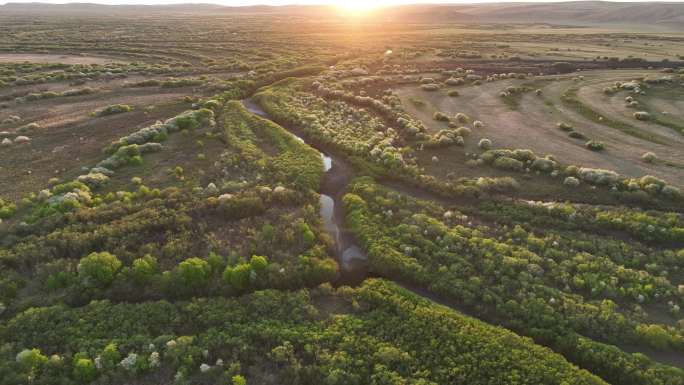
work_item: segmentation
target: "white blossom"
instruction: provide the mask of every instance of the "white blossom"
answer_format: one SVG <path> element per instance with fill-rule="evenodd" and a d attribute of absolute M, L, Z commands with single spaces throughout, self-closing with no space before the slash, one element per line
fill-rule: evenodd
<path fill-rule="evenodd" d="M 137 355 L 138 354 L 130 352 L 128 356 L 121 361 L 120 364 L 123 368 L 127 370 L 131 370 L 134 368 L 137 361 Z"/>
<path fill-rule="evenodd" d="M 149 366 L 153 368 L 161 366 L 160 365 L 160 356 L 158 352 L 155 351 L 151 353 L 149 357 Z"/>

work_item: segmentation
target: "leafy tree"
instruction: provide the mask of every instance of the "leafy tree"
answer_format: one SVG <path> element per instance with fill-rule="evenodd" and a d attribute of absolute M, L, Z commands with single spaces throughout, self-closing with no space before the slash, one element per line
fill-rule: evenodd
<path fill-rule="evenodd" d="M 77 358 L 74 362 L 73 375 L 76 380 L 81 383 L 87 383 L 92 382 L 96 378 L 97 374 L 97 370 L 92 360 L 88 358 Z"/>
<path fill-rule="evenodd" d="M 100 287 L 106 287 L 113 282 L 122 265 L 120 261 L 116 256 L 106 252 L 94 252 L 81 259 L 78 265 L 78 273 L 80 278 L 86 285 Z"/>
<path fill-rule="evenodd" d="M 267 257 L 254 255 L 251 259 L 250 261 L 250 265 L 251 267 L 255 272 L 260 274 L 260 273 L 264 272 L 268 265 L 268 261 Z"/>
<path fill-rule="evenodd" d="M 208 262 L 200 258 L 192 257 L 180 263 L 177 269 L 177 275 L 182 285 L 188 289 L 195 290 L 205 286 L 206 285 L 211 273 L 211 268 Z"/>
<path fill-rule="evenodd" d="M 39 349 L 33 348 L 35 349 L 26 349 L 17 354 L 16 359 L 17 363 L 21 366 L 26 370 L 31 371 L 38 369 L 44 365 L 48 360 L 47 356 L 42 355 Z"/>
<path fill-rule="evenodd" d="M 652 324 L 650 325 L 639 325 L 637 329 L 638 333 L 645 337 L 649 344 L 658 349 L 665 349 L 669 347 L 669 342 L 671 338 L 669 334 L 663 327 L 659 325 Z"/>
<path fill-rule="evenodd" d="M 132 266 L 131 273 L 135 281 L 140 284 L 148 282 L 155 273 L 157 269 L 157 262 L 156 258 L 148 254 L 141 258 L 135 259 Z"/>
<path fill-rule="evenodd" d="M 249 286 L 251 277 L 252 269 L 251 265 L 246 263 L 242 263 L 237 265 L 233 267 L 229 266 L 225 269 L 223 276 L 224 280 L 233 288 L 240 291 L 246 290 Z"/>
<path fill-rule="evenodd" d="M 101 362 L 104 368 L 112 369 L 118 364 L 121 359 L 121 355 L 118 350 L 117 344 L 113 342 L 107 345 L 100 356 L 101 358 Z"/>
<path fill-rule="evenodd" d="M 307 223 L 303 222 L 299 225 L 301 233 L 302 239 L 302 240 L 305 246 L 309 247 L 313 245 L 315 241 L 315 235 Z"/>

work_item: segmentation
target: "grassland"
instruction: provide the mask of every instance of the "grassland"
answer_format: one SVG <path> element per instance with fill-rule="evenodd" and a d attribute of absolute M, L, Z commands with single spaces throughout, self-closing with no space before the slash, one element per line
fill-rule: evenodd
<path fill-rule="evenodd" d="M 569 6 L 561 3 L 552 14 L 542 5 L 499 6 L 391 9 L 380 22 L 370 16 L 353 19 L 322 7 L 228 8 L 209 6 L 142 7 L 2 6 L 0 13 L 0 378 L 0 384 L 451 384 L 684 384 L 684 194 L 684 105 L 684 37 L 677 27 L 677 7 L 664 22 L 648 26 L 598 25 L 581 12 L 572 23 L 559 22 Z M 541 11 L 558 24 L 533 22 L 522 15 Z M 632 8 L 607 4 L 629 20 L 636 17 Z M 593 15 L 611 15 L 588 3 Z M 479 24 L 467 23 L 474 14 L 483 18 Z"/>

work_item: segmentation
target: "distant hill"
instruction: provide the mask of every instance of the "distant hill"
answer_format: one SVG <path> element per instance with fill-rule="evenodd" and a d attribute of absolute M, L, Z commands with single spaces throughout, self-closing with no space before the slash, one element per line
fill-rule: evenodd
<path fill-rule="evenodd" d="M 392 22 L 447 22 L 460 23 L 493 22 L 524 22 L 584 25 L 607 24 L 637 24 L 670 26 L 684 28 L 684 3 L 639 2 L 573 1 L 556 3 L 503 3 L 469 4 L 413 5 L 392 7 L 376 11 L 377 20 Z M 0 7 L 0 14 L 98 15 L 104 16 L 146 13 L 150 14 L 169 13 L 205 13 L 214 15 L 247 13 L 252 14 L 262 14 L 297 15 L 321 18 L 335 18 L 339 16 L 330 6 L 258 6 L 234 7 L 210 4 L 144 5 L 104 5 L 85 3 L 57 4 L 33 3 L 9 3 Z"/>

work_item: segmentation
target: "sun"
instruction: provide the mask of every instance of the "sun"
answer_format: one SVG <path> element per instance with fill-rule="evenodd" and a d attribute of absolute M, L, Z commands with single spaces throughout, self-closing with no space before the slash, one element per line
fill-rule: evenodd
<path fill-rule="evenodd" d="M 365 0 L 338 0 L 334 2 L 336 6 L 349 13 L 361 14 L 372 10 L 376 8 L 380 7 L 379 1 Z"/>

